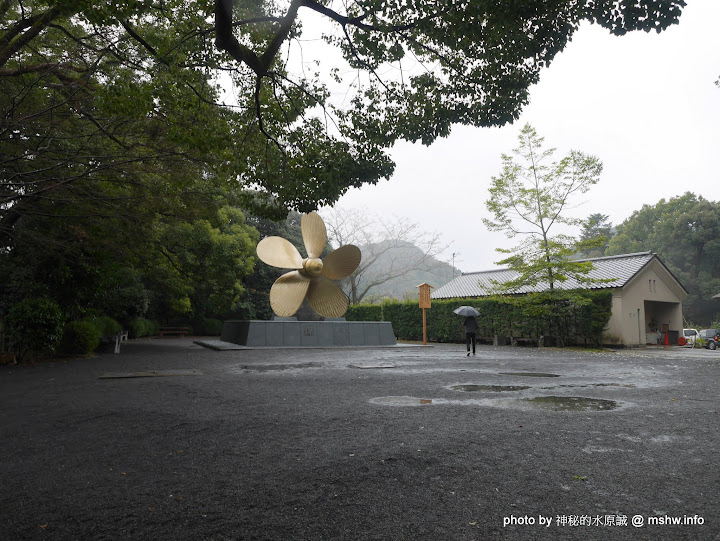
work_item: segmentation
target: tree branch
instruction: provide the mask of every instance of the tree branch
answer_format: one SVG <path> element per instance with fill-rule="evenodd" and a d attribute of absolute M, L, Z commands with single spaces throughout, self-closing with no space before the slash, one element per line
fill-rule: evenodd
<path fill-rule="evenodd" d="M 28 44 L 49 25 L 50 22 L 60 16 L 63 13 L 59 7 L 53 6 L 44 12 L 34 20 L 31 26 L 24 32 L 20 36 L 12 38 L 0 52 L 0 67 L 4 66 L 13 55 Z"/>
<path fill-rule="evenodd" d="M 264 125 L 261 108 L 261 101 L 260 97 L 262 86 L 262 77 L 258 77 L 256 83 L 254 97 L 256 108 L 256 116 L 258 120 L 258 128 L 265 136 L 269 140 L 273 142 L 285 157 L 285 150 L 278 140 L 266 131 Z"/>
<path fill-rule="evenodd" d="M 15 0 L 3 0 L 0 4 L 0 18 L 4 18 L 7 13 L 12 5 L 14 1 Z"/>
<path fill-rule="evenodd" d="M 149 51 L 154 57 L 158 58 L 158 54 L 154 47 L 153 47 L 134 30 L 127 20 L 120 20 L 119 22 L 128 33 L 132 37 L 139 43 Z M 162 63 L 168 64 L 161 59 L 159 59 Z"/>
<path fill-rule="evenodd" d="M 377 31 L 390 33 L 393 32 L 401 32 L 417 27 L 418 21 L 402 25 L 394 25 L 376 26 L 363 23 L 362 21 L 368 17 L 367 13 L 354 17 L 343 16 L 327 7 L 312 0 L 301 0 L 300 4 L 337 22 L 344 27 L 350 25 L 365 31 Z"/>
<path fill-rule="evenodd" d="M 219 50 L 227 52 L 236 60 L 247 65 L 258 75 L 262 75 L 263 71 L 260 59 L 254 52 L 238 42 L 233 33 L 233 0 L 215 0 L 215 16 L 216 46 Z"/>
<path fill-rule="evenodd" d="M 31 65 L 22 65 L 16 68 L 11 69 L 7 68 L 0 68 L 0 76 L 8 76 L 13 77 L 31 73 L 47 71 L 54 71 L 63 70 L 74 71 L 78 73 L 86 73 L 89 69 L 84 67 L 79 67 L 73 64 L 65 62 L 53 62 L 51 63 L 43 63 Z"/>

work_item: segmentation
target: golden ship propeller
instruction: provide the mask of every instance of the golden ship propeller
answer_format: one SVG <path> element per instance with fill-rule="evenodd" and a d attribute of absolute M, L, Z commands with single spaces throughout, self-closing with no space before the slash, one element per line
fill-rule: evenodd
<path fill-rule="evenodd" d="M 342 246 L 321 259 L 321 255 L 327 243 L 327 230 L 322 218 L 315 212 L 302 215 L 301 222 L 302 237 L 308 258 L 303 258 L 293 244 L 284 238 L 276 236 L 266 237 L 259 242 L 256 250 L 259 258 L 268 265 L 285 269 L 295 269 L 277 278 L 270 291 L 270 302 L 273 312 L 279 317 L 288 317 L 295 314 L 306 297 L 311 307 L 320 315 L 331 318 L 341 317 L 345 314 L 348 304 L 347 296 L 333 281 L 348 277 L 360 265 L 361 255 L 360 249 L 353 245 Z"/>

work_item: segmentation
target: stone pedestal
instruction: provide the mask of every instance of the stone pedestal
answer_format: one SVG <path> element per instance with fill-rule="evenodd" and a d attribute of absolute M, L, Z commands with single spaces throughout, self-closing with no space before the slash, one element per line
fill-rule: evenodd
<path fill-rule="evenodd" d="M 220 340 L 240 345 L 256 347 L 324 347 L 383 346 L 396 344 L 391 322 L 317 321 L 299 321 L 277 320 L 270 321 L 250 320 L 229 320 L 224 322 Z"/>

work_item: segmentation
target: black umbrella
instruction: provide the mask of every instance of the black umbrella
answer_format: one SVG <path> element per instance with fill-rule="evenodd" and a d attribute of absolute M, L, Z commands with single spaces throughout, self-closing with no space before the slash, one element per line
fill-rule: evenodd
<path fill-rule="evenodd" d="M 460 316 L 467 317 L 476 317 L 480 314 L 476 309 L 470 306 L 462 306 L 454 310 L 454 313 Z"/>

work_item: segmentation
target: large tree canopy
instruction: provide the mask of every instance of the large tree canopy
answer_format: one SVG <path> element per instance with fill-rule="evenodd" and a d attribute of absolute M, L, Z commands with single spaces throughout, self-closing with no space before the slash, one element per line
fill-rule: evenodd
<path fill-rule="evenodd" d="M 645 205 L 618 226 L 616 235 L 610 240 L 606 255 L 650 251 L 656 252 L 690 294 L 682 306 L 687 319 L 696 324 L 706 326 L 719 319 L 720 307 L 712 297 L 720 291 L 720 203 L 710 201 L 689 192 L 684 195 L 667 200 L 663 199 L 654 205 Z"/>
<path fill-rule="evenodd" d="M 215 14 L 217 45 L 240 63 L 235 78 L 249 107 L 253 107 L 266 135 L 275 142 L 277 156 L 302 150 L 294 139 L 296 126 L 325 138 L 329 127 L 349 144 L 348 150 L 377 161 L 373 151 L 391 146 L 398 139 L 428 143 L 448 134 L 455 123 L 479 126 L 502 125 L 517 119 L 528 98 L 530 86 L 538 81 L 540 71 L 564 49 L 583 20 L 599 24 L 618 36 L 632 30 L 659 31 L 678 21 L 684 1 L 680 0 L 462 0 L 442 2 L 435 0 L 368 0 L 346 3 L 304 0 L 277 3 L 216 0 Z M 340 49 L 349 68 L 345 73 L 352 81 L 352 90 L 339 106 L 330 100 L 320 70 L 325 62 L 320 62 L 317 74 L 302 71 L 302 76 L 293 76 L 291 46 L 300 44 L 303 18 L 314 11 L 331 23 L 324 39 Z M 299 118 L 305 105 L 319 105 L 324 123 L 314 123 L 315 117 Z M 268 93 L 278 99 L 272 104 L 262 100 Z M 344 71 L 335 69 L 332 74 L 340 82 Z M 306 101 L 299 101 L 297 91 L 301 89 Z M 284 98 L 293 95 L 289 110 Z"/>
<path fill-rule="evenodd" d="M 264 87 L 287 89 L 294 82 L 285 80 L 283 56 L 279 53 L 284 42 L 299 37 L 303 10 L 314 11 L 334 22 L 338 33 L 327 35 L 326 40 L 340 47 L 346 60 L 353 68 L 369 72 L 367 83 L 360 89 L 348 120 L 357 127 L 368 121 L 378 124 L 376 134 L 393 140 L 399 137 L 429 143 L 438 136 L 447 134 L 451 124 L 459 122 L 482 126 L 503 124 L 516 118 L 528 98 L 528 87 L 537 81 L 540 69 L 548 65 L 567 44 L 582 20 L 598 23 L 619 36 L 630 30 L 660 31 L 678 20 L 684 0 L 589 0 L 581 1 L 511 0 L 502 2 L 470 0 L 448 2 L 371 0 L 334 6 L 332 2 L 297 0 L 281 4 L 239 2 L 216 0 L 217 44 L 252 72 L 257 96 Z M 395 65 L 403 73 L 403 60 L 420 62 L 426 69 L 392 81 L 381 74 L 380 66 Z"/>
<path fill-rule="evenodd" d="M 242 296 L 242 277 L 252 270 L 256 233 L 245 224 L 242 214 L 228 206 L 249 207 L 254 199 L 246 190 L 251 165 L 262 161 L 265 138 L 258 132 L 247 134 L 242 111 L 219 106 L 215 77 L 220 66 L 213 40 L 204 38 L 212 6 L 180 2 L 124 3 L 5 1 L 0 2 L 0 243 L 0 270 L 5 286 L 0 297 L 0 313 L 26 295 L 50 295 L 58 301 L 72 318 L 92 309 L 124 319 L 143 314 L 151 302 L 156 315 L 216 313 L 229 308 Z"/>
<path fill-rule="evenodd" d="M 307 211 L 336 200 L 348 187 L 389 177 L 394 166 L 384 151 L 399 139 L 428 143 L 449 133 L 452 124 L 501 125 L 517 118 L 540 71 L 565 47 L 582 21 L 596 22 L 619 35 L 631 30 L 661 30 L 678 21 L 684 0 L 535 0 L 435 2 L 367 1 L 340 5 L 309 0 L 236 2 L 225 0 L 99 3 L 79 0 L 3 0 L 0 4 L 0 82 L 3 97 L 0 123 L 0 228 L 5 231 L 31 207 L 32 197 L 48 198 L 78 179 L 106 178 L 119 169 L 113 181 L 137 182 L 139 167 L 159 167 L 178 158 L 210 162 L 233 181 L 272 196 L 278 207 Z M 343 52 L 353 79 L 347 98 L 339 105 L 330 99 L 325 56 L 316 71 L 299 69 L 293 49 L 300 48 L 303 20 L 314 11 L 334 25 L 326 40 Z M 219 108 L 217 82 L 222 72 L 231 75 L 238 103 L 232 108 Z"/>

